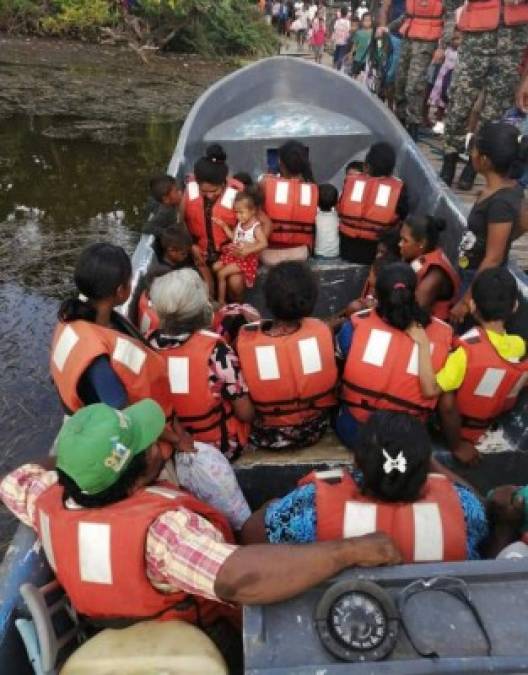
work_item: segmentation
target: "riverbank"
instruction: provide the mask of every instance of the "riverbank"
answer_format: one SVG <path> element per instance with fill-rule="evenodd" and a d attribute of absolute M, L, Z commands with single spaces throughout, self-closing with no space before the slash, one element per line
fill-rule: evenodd
<path fill-rule="evenodd" d="M 0 34 L 0 117 L 4 118 L 14 114 L 68 116 L 107 123 L 99 128 L 99 134 L 111 130 L 114 125 L 148 122 L 151 118 L 160 121 L 182 121 L 197 97 L 215 81 L 237 67 L 237 62 L 226 60 L 209 60 L 193 55 L 146 53 L 147 64 L 129 47 L 97 45 L 63 40 L 11 37 Z"/>

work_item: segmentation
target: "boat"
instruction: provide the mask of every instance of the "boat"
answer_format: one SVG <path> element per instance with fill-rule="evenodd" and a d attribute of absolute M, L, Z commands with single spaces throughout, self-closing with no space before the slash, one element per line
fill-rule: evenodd
<path fill-rule="evenodd" d="M 290 601 L 269 606 L 244 608 L 244 653 L 246 673 L 372 673 L 528 673 L 528 646 L 524 638 L 528 629 L 528 559 L 412 565 L 370 570 L 350 570 Z M 169 166 L 169 173 L 183 180 L 209 143 L 218 142 L 225 148 L 231 172 L 250 171 L 254 179 L 266 172 L 280 144 L 293 137 L 307 145 L 317 181 L 342 186 L 345 165 L 352 159 L 363 159 L 369 146 L 380 139 L 392 143 L 397 152 L 396 173 L 406 182 L 412 211 L 443 217 L 449 223 L 441 244 L 453 260 L 465 225 L 464 208 L 457 198 L 439 179 L 390 111 L 351 78 L 302 59 L 278 56 L 253 63 L 216 82 L 196 102 L 186 120 Z M 26 612 L 19 591 L 22 583 L 43 584 L 53 577 L 31 530 L 20 525 L 0 569 L 0 660 L 2 672 L 20 675 L 33 672 L 13 622 Z M 252 508 L 293 488 L 299 478 L 314 468 L 324 470 L 350 464 L 350 455 L 330 434 L 315 447 L 279 455 L 258 451 L 241 459 L 235 469 Z M 525 398 L 500 422 L 500 435 L 504 452 L 486 455 L 479 469 L 462 472 L 484 492 L 496 484 L 528 482 L 528 430 Z M 321 293 L 315 313 L 324 316 L 339 309 L 360 292 L 367 269 L 342 261 L 309 261 L 321 278 Z M 153 237 L 143 234 L 133 256 L 133 287 L 147 273 L 153 259 Z M 512 329 L 528 337 L 528 280 L 514 265 L 510 266 L 520 288 L 521 306 Z M 336 621 L 350 605 L 364 613 L 344 630 L 336 630 Z M 263 312 L 262 271 L 249 300 Z M 131 319 L 135 318 L 137 293 L 121 309 Z M 402 591 L 417 582 L 421 594 L 413 591 L 405 608 Z M 436 578 L 449 578 L 457 593 Z M 401 619 L 405 609 L 405 631 Z"/>

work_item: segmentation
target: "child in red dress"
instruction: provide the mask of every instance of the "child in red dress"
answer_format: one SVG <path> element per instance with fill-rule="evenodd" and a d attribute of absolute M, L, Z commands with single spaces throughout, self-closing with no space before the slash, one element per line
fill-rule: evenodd
<path fill-rule="evenodd" d="M 238 221 L 233 231 L 225 223 L 217 221 L 233 243 L 223 248 L 220 259 L 212 267 L 217 276 L 218 288 L 218 294 L 217 298 L 220 305 L 225 305 L 228 288 L 233 299 L 240 302 L 244 289 L 253 286 L 258 266 L 258 256 L 267 246 L 267 239 L 263 229 L 257 217 L 259 206 L 258 196 L 250 191 L 246 191 L 237 194 L 234 203 L 234 208 Z"/>

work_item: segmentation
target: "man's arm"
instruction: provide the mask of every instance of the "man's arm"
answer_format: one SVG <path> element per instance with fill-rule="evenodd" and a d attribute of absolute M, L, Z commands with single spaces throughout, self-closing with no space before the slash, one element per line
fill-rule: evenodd
<path fill-rule="evenodd" d="M 401 556 L 390 538 L 381 532 L 360 537 L 332 542 L 293 545 L 281 544 L 258 544 L 238 547 L 226 560 L 218 572 L 214 587 L 216 595 L 224 601 L 242 604 L 267 604 L 281 601 L 295 596 L 331 577 L 348 567 L 357 566 L 365 567 L 396 564 L 401 563 Z"/>

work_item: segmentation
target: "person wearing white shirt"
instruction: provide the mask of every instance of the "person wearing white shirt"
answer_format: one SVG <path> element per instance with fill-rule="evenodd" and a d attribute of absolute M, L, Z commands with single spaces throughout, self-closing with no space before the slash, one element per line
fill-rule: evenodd
<path fill-rule="evenodd" d="M 319 196 L 318 209 L 316 219 L 316 229 L 314 253 L 316 257 L 334 258 L 339 256 L 339 221 L 336 207 L 338 200 L 338 191 L 332 184 L 323 184 L 319 186 Z"/>

